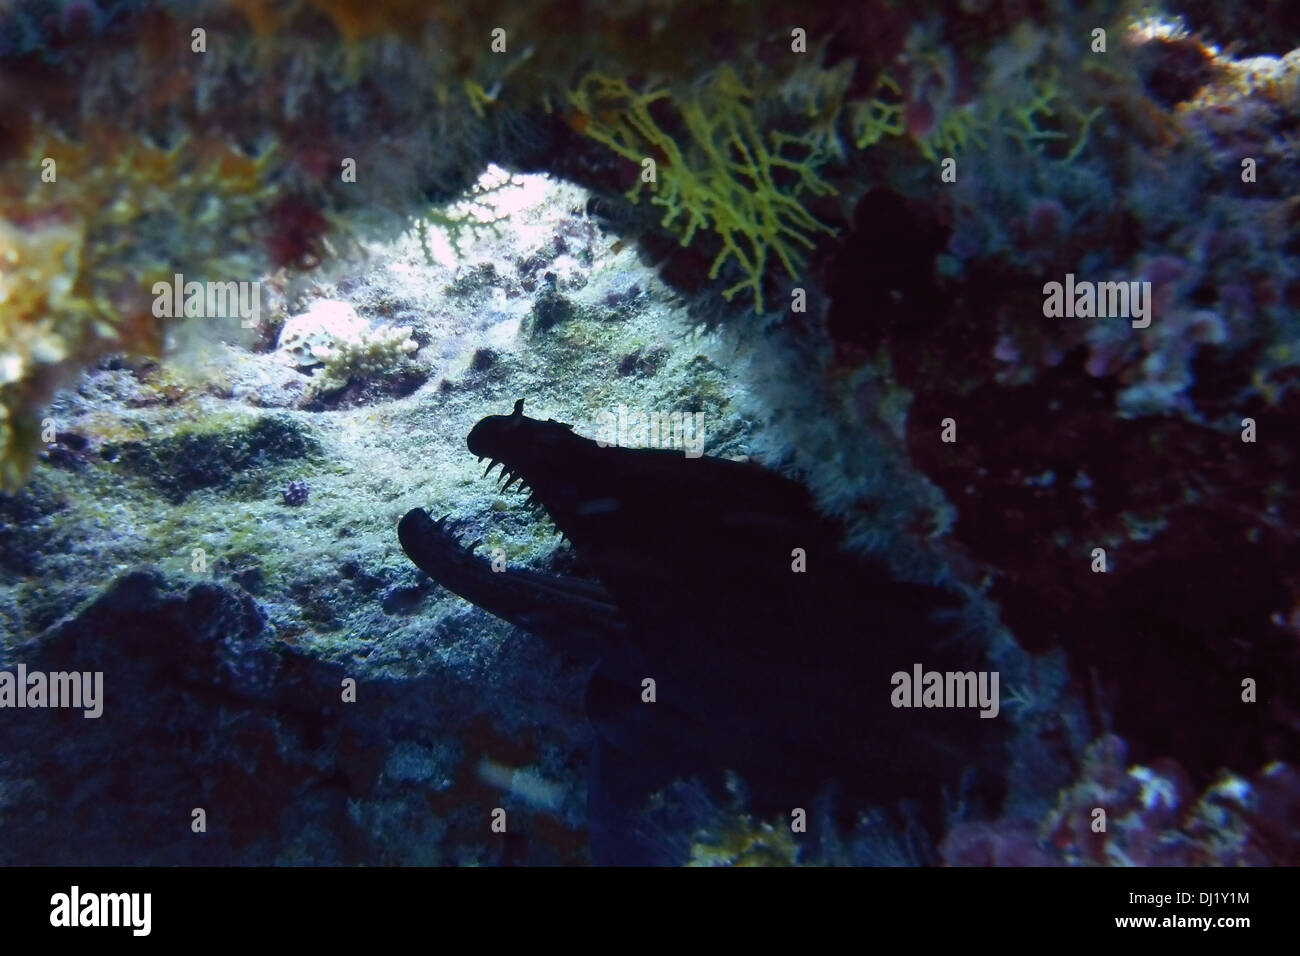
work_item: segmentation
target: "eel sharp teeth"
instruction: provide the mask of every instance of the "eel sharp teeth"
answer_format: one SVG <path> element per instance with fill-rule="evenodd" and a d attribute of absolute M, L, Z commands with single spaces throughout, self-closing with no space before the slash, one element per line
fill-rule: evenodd
<path fill-rule="evenodd" d="M 489 464 L 485 470 L 482 477 L 486 477 L 489 472 L 500 463 L 496 459 L 492 459 Z"/>

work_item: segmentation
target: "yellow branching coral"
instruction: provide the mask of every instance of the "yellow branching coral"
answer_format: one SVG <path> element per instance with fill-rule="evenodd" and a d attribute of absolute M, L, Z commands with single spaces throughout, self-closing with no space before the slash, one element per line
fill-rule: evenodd
<path fill-rule="evenodd" d="M 1028 152 L 1047 141 L 1073 139 L 1073 143 L 1062 159 L 1066 162 L 1071 162 L 1078 157 L 1086 146 L 1091 126 L 1103 109 L 1099 106 L 1086 113 L 1076 105 L 1059 84 L 1059 72 L 1051 67 L 1040 76 L 1025 79 L 1031 93 L 1026 100 L 1002 105 L 998 111 L 1002 130 Z M 1067 124 L 1067 115 L 1074 128 L 1073 134 L 1064 130 L 1047 128 L 1040 124 L 1039 116 L 1061 125 Z"/>
<path fill-rule="evenodd" d="M 876 87 L 871 98 L 856 100 L 848 104 L 850 130 L 856 148 L 861 149 L 874 145 L 886 135 L 901 136 L 906 132 L 903 103 L 901 97 L 901 89 L 896 81 L 883 71 L 877 78 Z"/>
<path fill-rule="evenodd" d="M 626 195 L 635 202 L 645 185 L 653 185 L 652 203 L 665 209 L 661 224 L 680 233 L 680 243 L 687 247 L 700 229 L 713 231 L 723 243 L 707 274 L 713 280 L 731 260 L 745 277 L 721 293 L 729 302 L 742 288 L 752 291 L 755 311 L 762 312 L 762 279 L 773 255 L 791 276 L 798 278 L 803 250 L 813 248 L 813 234 L 832 230 L 806 210 L 800 195 L 834 195 L 835 189 L 816 172 L 822 156 L 815 143 L 805 137 L 771 131 L 765 138 L 753 111 L 754 92 L 743 84 L 731 68 L 723 66 L 695 95 L 678 102 L 667 90 L 641 94 L 619 79 L 592 72 L 568 96 L 577 112 L 575 127 L 644 170 L 644 160 L 654 159 L 654 182 L 639 180 Z M 651 104 L 672 102 L 685 135 L 681 144 L 651 115 Z"/>
<path fill-rule="evenodd" d="M 917 140 L 917 145 L 923 156 L 931 162 L 936 162 L 941 157 L 953 156 L 964 150 L 972 142 L 981 148 L 987 148 L 987 144 L 980 131 L 980 120 L 973 105 L 954 108 L 944 114 L 933 131 L 927 137 Z"/>
<path fill-rule="evenodd" d="M 845 153 L 838 127 L 845 96 L 850 87 L 855 67 L 853 61 L 845 60 L 829 70 L 819 65 L 824 54 L 824 48 L 818 51 L 814 65 L 797 71 L 790 75 L 782 85 L 781 96 L 808 120 L 808 128 L 802 139 L 815 147 L 818 153 L 843 160 Z"/>
<path fill-rule="evenodd" d="M 508 208 L 511 195 L 519 192 L 524 187 L 521 179 L 492 164 L 479 178 L 477 182 L 455 202 L 431 208 L 425 216 L 415 220 L 414 228 L 427 262 L 432 264 L 436 259 L 430 239 L 430 229 L 436 229 L 443 234 L 452 252 L 458 257 L 464 253 L 466 243 L 482 235 L 498 233 L 500 224 L 510 219 Z"/>

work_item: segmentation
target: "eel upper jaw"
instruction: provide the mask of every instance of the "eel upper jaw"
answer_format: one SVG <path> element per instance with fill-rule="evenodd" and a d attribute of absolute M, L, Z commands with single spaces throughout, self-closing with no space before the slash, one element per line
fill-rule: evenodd
<path fill-rule="evenodd" d="M 522 473 L 522 469 L 518 470 L 513 469 L 498 459 L 492 459 L 483 473 L 483 477 L 487 477 L 490 472 L 500 464 L 501 469 L 496 479 L 498 490 L 502 493 L 509 491 L 512 486 L 519 482 L 518 491 L 531 491 L 532 487 Z"/>
<path fill-rule="evenodd" d="M 552 420 L 542 421 L 525 418 L 523 414 L 523 400 L 519 399 L 510 415 L 489 416 L 474 426 L 467 439 L 467 447 L 481 462 L 487 460 L 484 478 L 499 466 L 498 488 L 503 493 L 513 488 L 530 493 L 526 504 L 540 507 L 564 535 L 569 536 L 573 507 L 570 501 L 576 491 L 555 475 L 556 460 L 565 459 L 573 453 L 575 440 L 570 425 Z"/>

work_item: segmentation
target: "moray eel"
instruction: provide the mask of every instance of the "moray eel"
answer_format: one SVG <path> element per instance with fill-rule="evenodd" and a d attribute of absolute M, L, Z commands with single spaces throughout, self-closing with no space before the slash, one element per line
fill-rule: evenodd
<path fill-rule="evenodd" d="M 668 450 L 603 447 L 559 422 L 527 418 L 520 399 L 511 414 L 485 417 L 468 434 L 468 451 L 501 467 L 503 489 L 518 483 L 550 517 L 597 581 L 556 577 L 523 570 L 492 571 L 489 562 L 463 547 L 448 525 L 415 508 L 399 522 L 399 540 L 410 559 L 442 585 L 497 616 L 548 639 L 581 638 L 601 653 L 585 702 L 597 738 L 588 808 L 593 859 L 602 863 L 678 862 L 659 839 L 647 838 L 638 816 L 649 796 L 674 781 L 696 779 L 716 790 L 727 770 L 743 779 L 751 811 L 764 817 L 812 807 L 830 786 L 846 818 L 867 806 L 895 806 L 904 799 L 937 808 L 927 821 L 937 829 L 938 796 L 943 788 L 972 799 L 971 769 L 994 804 L 1000 772 L 1002 721 L 980 719 L 976 709 L 895 709 L 891 704 L 891 675 L 920 663 L 929 671 L 987 670 L 980 647 L 958 635 L 958 597 L 947 589 L 893 579 L 881 563 L 841 548 L 842 528 L 818 512 L 804 485 L 756 465 Z M 643 702 L 644 680 L 654 680 L 655 701 Z M 793 570 L 801 555 L 806 571 Z"/>

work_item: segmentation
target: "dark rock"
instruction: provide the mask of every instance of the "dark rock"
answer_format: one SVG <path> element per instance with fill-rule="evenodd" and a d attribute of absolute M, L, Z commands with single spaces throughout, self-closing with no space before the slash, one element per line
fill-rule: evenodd
<path fill-rule="evenodd" d="M 367 568 L 360 557 L 350 557 L 345 559 L 340 563 L 339 572 L 342 578 L 350 582 L 361 594 L 366 595 L 370 594 L 387 584 L 392 579 L 392 573 L 387 569 L 381 569 L 379 573 L 373 572 Z"/>
<path fill-rule="evenodd" d="M 1147 93 L 1157 102 L 1168 109 L 1189 99 L 1214 76 L 1214 63 L 1212 58 L 1197 40 L 1188 37 L 1149 41 L 1139 48 L 1137 56 L 1138 70 Z"/>
<path fill-rule="evenodd" d="M 59 431 L 56 435 L 56 442 L 71 451 L 78 452 L 85 450 L 88 444 L 88 439 L 79 433 L 65 430 L 66 431 Z"/>
<path fill-rule="evenodd" d="M 61 510 L 61 506 L 37 487 L 28 487 L 12 494 L 0 492 L 0 570 L 19 577 L 36 575 L 44 562 L 43 549 L 49 545 L 48 526 L 50 517 Z"/>
<path fill-rule="evenodd" d="M 102 673 L 99 718 L 85 717 L 85 708 L 7 710 L 6 741 L 0 764 L 6 778 L 30 778 L 9 809 L 29 820 L 42 811 L 44 826 L 13 829 L 0 848 L 0 862 L 94 865 L 109 863 L 197 864 L 237 862 L 239 850 L 275 837 L 282 806 L 295 794 L 310 790 L 329 754 L 304 752 L 292 744 L 337 703 L 338 668 L 281 652 L 259 606 L 249 597 L 208 582 L 174 592 L 156 571 L 144 570 L 122 576 L 82 612 L 0 661 L 0 668 L 12 672 L 20 661 L 31 671 Z M 190 833 L 191 809 L 205 808 L 209 830 L 201 840 Z M 333 827 L 348 828 L 345 801 L 338 799 L 325 817 Z M 265 846 L 255 857 L 272 862 Z"/>
<path fill-rule="evenodd" d="M 319 445 L 308 428 L 288 416 L 270 415 L 231 429 L 180 433 L 155 440 L 128 442 L 116 447 L 104 446 L 104 457 L 118 462 L 127 470 L 152 480 L 170 502 L 180 503 L 192 492 L 201 488 L 237 489 L 250 493 L 260 491 L 264 479 L 256 473 L 272 466 L 302 459 L 318 451 Z"/>
<path fill-rule="evenodd" d="M 425 367 L 409 363 L 379 378 L 353 377 L 345 387 L 326 393 L 309 392 L 298 407 L 303 410 L 316 412 L 364 406 L 390 399 L 406 397 L 414 393 L 428 381 L 429 373 Z"/>
<path fill-rule="evenodd" d="M 1011 387 L 991 383 L 962 392 L 954 375 L 917 394 L 908 416 L 910 456 L 958 509 L 954 540 L 990 574 L 990 593 L 1019 643 L 1030 651 L 1066 650 L 1075 682 L 1091 691 L 1097 724 L 1128 738 L 1135 763 L 1173 756 L 1203 786 L 1225 767 L 1244 775 L 1270 760 L 1300 758 L 1300 742 L 1282 714 L 1300 712 L 1300 671 L 1291 634 L 1277 624 L 1294 604 L 1295 567 L 1300 567 L 1300 501 L 1287 478 L 1297 472 L 1296 454 L 1288 442 L 1247 444 L 1238 435 L 1169 416 L 1128 419 L 1114 415 L 1116 382 L 1087 375 L 1081 349 L 1032 383 Z M 1250 409 L 1268 434 L 1294 434 L 1300 425 L 1300 403 L 1293 398 L 1274 407 Z M 1269 674 L 1271 709 L 1241 704 L 1239 679 Z M 934 424 L 960 407 L 961 442 L 944 445 Z M 1105 547 L 1108 571 L 1096 574 L 1089 567 L 1095 547 Z M 1215 383 L 1212 392 L 1226 395 L 1224 383 Z"/>
<path fill-rule="evenodd" d="M 260 595 L 265 584 L 265 574 L 260 562 L 254 557 L 247 555 L 235 555 L 229 558 L 219 558 L 214 569 L 220 575 L 227 575 L 229 579 L 251 595 Z"/>
<path fill-rule="evenodd" d="M 389 588 L 383 595 L 381 599 L 381 607 L 386 614 L 395 615 L 404 615 L 412 613 L 419 605 L 428 593 L 427 585 L 422 584 L 414 586 Z"/>
<path fill-rule="evenodd" d="M 553 285 L 540 292 L 535 301 L 532 314 L 533 320 L 533 329 L 535 333 L 545 332 L 571 318 L 574 314 L 574 306 L 568 299 L 555 290 Z"/>
<path fill-rule="evenodd" d="M 461 298 L 469 296 L 482 289 L 495 285 L 500 281 L 495 266 L 491 263 L 484 263 L 472 268 L 448 285 L 445 290 L 448 295 Z"/>
<path fill-rule="evenodd" d="M 647 377 L 655 375 L 668 357 L 667 349 L 662 346 L 653 346 L 644 350 L 638 349 L 624 356 L 617 366 L 619 375 L 624 376 L 635 375 L 639 377 Z"/>

